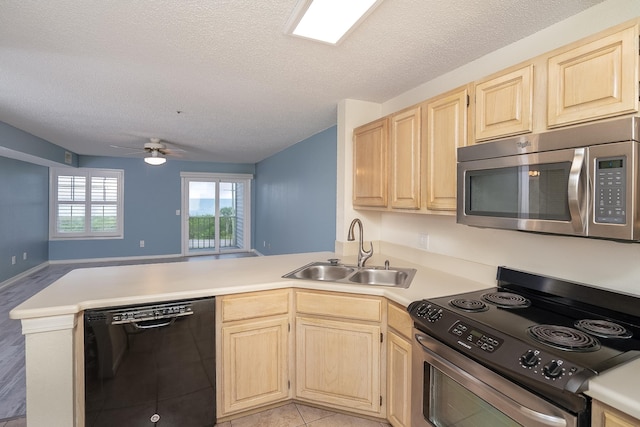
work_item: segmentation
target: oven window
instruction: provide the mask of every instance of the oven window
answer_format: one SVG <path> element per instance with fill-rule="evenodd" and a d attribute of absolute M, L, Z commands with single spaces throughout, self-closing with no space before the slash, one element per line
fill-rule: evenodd
<path fill-rule="evenodd" d="M 478 396 L 472 393 L 455 381 L 431 365 L 431 377 L 428 418 L 431 423 L 438 427 L 467 427 L 471 426 L 491 427 L 522 426 L 517 423 Z"/>

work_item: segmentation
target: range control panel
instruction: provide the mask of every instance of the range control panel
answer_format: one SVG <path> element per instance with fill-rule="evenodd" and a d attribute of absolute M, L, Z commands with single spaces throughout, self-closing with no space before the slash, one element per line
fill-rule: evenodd
<path fill-rule="evenodd" d="M 457 321 L 449 330 L 450 333 L 458 337 L 470 345 L 473 345 L 482 350 L 488 353 L 491 353 L 498 349 L 503 342 L 503 340 L 497 337 L 491 335 L 481 330 L 461 321 Z"/>
<path fill-rule="evenodd" d="M 595 160 L 594 195 L 594 219 L 596 223 L 617 224 L 626 224 L 626 192 L 627 188 L 626 175 L 627 160 L 625 156 L 618 156 L 620 157 L 600 158 Z"/>

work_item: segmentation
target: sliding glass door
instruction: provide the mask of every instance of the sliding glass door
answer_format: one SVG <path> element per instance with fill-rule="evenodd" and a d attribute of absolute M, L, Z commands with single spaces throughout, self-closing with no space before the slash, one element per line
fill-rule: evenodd
<path fill-rule="evenodd" d="M 184 255 L 194 255 L 217 254 L 227 252 L 250 251 L 250 176 L 221 174 L 183 173 L 182 178 L 183 197 L 182 210 L 183 226 L 182 230 Z"/>

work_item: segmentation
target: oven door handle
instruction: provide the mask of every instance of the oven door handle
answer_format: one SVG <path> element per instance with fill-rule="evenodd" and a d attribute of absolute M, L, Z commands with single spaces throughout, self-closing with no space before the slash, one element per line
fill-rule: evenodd
<path fill-rule="evenodd" d="M 419 334 L 415 334 L 416 341 L 421 346 L 423 350 L 440 363 L 446 366 L 457 374 L 474 383 L 482 385 L 482 382 L 456 365 L 445 359 L 424 345 L 424 341 L 429 340 L 426 336 Z M 519 412 L 525 416 L 541 424 L 554 427 L 567 427 L 567 420 L 563 418 L 542 413 L 519 404 L 517 404 Z"/>

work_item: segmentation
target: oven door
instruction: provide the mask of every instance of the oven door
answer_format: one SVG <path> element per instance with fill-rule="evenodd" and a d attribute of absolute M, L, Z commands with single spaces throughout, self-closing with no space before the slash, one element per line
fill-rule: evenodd
<path fill-rule="evenodd" d="M 412 427 L 438 426 L 520 426 L 535 427 L 539 426 L 574 427 L 579 426 L 577 417 L 522 388 L 418 330 L 414 329 L 414 337 L 412 363 L 413 374 L 412 391 Z"/>
<path fill-rule="evenodd" d="M 585 148 L 578 148 L 479 160 L 459 162 L 457 166 L 457 222 L 473 226 L 519 230 L 581 236 L 585 236 L 587 232 L 588 204 L 588 181 L 587 152 Z"/>

